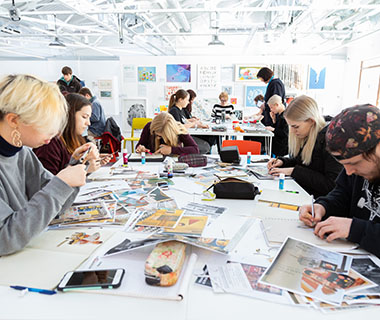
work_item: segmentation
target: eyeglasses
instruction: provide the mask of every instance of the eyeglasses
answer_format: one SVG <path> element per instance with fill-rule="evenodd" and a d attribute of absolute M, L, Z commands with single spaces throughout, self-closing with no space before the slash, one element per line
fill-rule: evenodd
<path fill-rule="evenodd" d="M 229 100 L 222 99 L 219 101 L 223 102 L 227 102 Z"/>

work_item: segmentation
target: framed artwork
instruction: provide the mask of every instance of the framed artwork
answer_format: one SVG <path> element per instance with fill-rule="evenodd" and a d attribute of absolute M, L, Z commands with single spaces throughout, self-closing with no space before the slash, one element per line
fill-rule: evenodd
<path fill-rule="evenodd" d="M 191 65 L 189 64 L 167 64 L 166 67 L 166 81 L 169 82 L 191 82 Z"/>
<path fill-rule="evenodd" d="M 247 84 L 245 92 L 245 107 L 256 107 L 256 103 L 255 103 L 254 99 L 257 95 L 261 95 L 265 96 L 266 88 L 266 86 L 248 86 Z"/>
<path fill-rule="evenodd" d="M 138 81 L 141 82 L 156 82 L 156 67 L 138 67 Z"/>
<path fill-rule="evenodd" d="M 242 65 L 235 65 L 235 81 L 248 81 L 252 82 L 255 81 L 259 83 L 260 83 L 260 80 L 258 80 L 257 75 L 258 71 L 260 70 L 262 66 Z"/>
<path fill-rule="evenodd" d="M 231 86 L 222 86 L 221 88 L 221 92 L 226 92 L 230 97 L 233 93 L 233 87 Z"/>
<path fill-rule="evenodd" d="M 147 99 L 145 98 L 126 98 L 122 100 L 122 118 L 123 132 L 127 132 L 131 130 L 132 122 L 133 118 L 146 117 L 147 115 Z"/>
<path fill-rule="evenodd" d="M 198 89 L 216 89 L 220 81 L 220 67 L 217 65 L 198 65 L 198 75 L 197 79 L 198 83 Z"/>
<path fill-rule="evenodd" d="M 325 89 L 326 68 L 327 67 L 318 68 L 310 66 L 309 71 L 309 82 L 308 89 Z"/>
<path fill-rule="evenodd" d="M 168 101 L 170 100 L 171 95 L 178 91 L 178 90 L 182 88 L 179 86 L 165 86 L 164 88 L 164 92 L 165 100 Z"/>
<path fill-rule="evenodd" d="M 98 80 L 98 84 L 99 94 L 100 98 L 105 99 L 112 99 L 113 97 L 112 90 L 113 92 L 113 83 L 112 79 L 109 79 L 105 80 Z"/>

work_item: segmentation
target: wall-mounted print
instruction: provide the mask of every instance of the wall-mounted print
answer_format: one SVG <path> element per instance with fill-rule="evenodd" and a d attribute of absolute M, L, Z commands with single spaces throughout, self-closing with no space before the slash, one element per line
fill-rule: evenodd
<path fill-rule="evenodd" d="M 261 69 L 261 66 L 240 65 L 239 65 L 235 65 L 235 81 L 248 81 L 252 82 L 253 81 L 260 82 L 257 76 L 258 71 Z"/>
<path fill-rule="evenodd" d="M 231 86 L 222 86 L 221 88 L 221 92 L 226 92 L 230 97 L 233 93 L 233 87 Z"/>
<path fill-rule="evenodd" d="M 310 65 L 309 72 L 309 89 L 323 89 L 325 88 L 326 68 L 327 67 L 322 67 L 318 68 L 313 66 L 312 68 Z"/>
<path fill-rule="evenodd" d="M 256 103 L 255 103 L 254 99 L 257 95 L 261 95 L 265 96 L 266 88 L 266 86 L 248 86 L 247 84 L 246 88 L 245 97 L 245 107 L 256 107 Z"/>
<path fill-rule="evenodd" d="M 218 85 L 220 82 L 220 67 L 217 65 L 200 65 L 199 63 L 198 68 L 198 78 L 197 76 L 198 84 L 198 89 L 216 89 Z"/>
<path fill-rule="evenodd" d="M 138 81 L 141 82 L 156 82 L 156 67 L 138 67 Z"/>
<path fill-rule="evenodd" d="M 109 80 L 98 80 L 98 84 L 99 94 L 100 98 L 105 99 L 112 99 L 113 97 L 112 90 L 113 92 L 113 83 L 112 79 L 107 79 Z"/>
<path fill-rule="evenodd" d="M 167 64 L 166 67 L 166 81 L 169 82 L 191 82 L 191 65 L 189 64 Z"/>
<path fill-rule="evenodd" d="M 164 92 L 165 100 L 168 101 L 170 100 L 171 95 L 176 93 L 180 88 L 181 90 L 181 87 L 179 86 L 165 86 L 164 88 Z"/>
<path fill-rule="evenodd" d="M 122 123 L 123 127 L 122 130 L 123 132 L 127 132 L 131 130 L 132 122 L 133 118 L 142 118 L 146 117 L 147 99 L 145 98 L 126 98 L 128 99 L 123 99 L 122 116 Z"/>

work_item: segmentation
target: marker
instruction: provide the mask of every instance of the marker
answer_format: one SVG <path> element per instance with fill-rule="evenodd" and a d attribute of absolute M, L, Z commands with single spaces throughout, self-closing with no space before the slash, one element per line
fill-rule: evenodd
<path fill-rule="evenodd" d="M 34 292 L 48 295 L 52 295 L 57 293 L 56 291 L 52 290 L 40 289 L 27 287 L 21 286 L 10 286 L 10 288 L 21 291 L 26 290 L 30 292 Z"/>
<path fill-rule="evenodd" d="M 285 191 L 285 192 L 297 194 L 299 194 L 299 192 L 298 191 L 286 190 Z"/>
<path fill-rule="evenodd" d="M 312 200 L 311 198 L 312 203 L 311 205 L 312 213 L 311 211 L 313 221 L 312 223 L 312 227 L 316 226 L 315 225 L 314 218 L 315 218 L 314 203 L 314 197 L 312 194 Z"/>

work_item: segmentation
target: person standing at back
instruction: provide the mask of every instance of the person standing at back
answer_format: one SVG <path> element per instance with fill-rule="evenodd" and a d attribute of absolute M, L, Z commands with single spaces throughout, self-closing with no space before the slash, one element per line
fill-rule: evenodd
<path fill-rule="evenodd" d="M 61 71 L 63 75 L 57 82 L 57 86 L 58 85 L 63 95 L 64 94 L 65 95 L 69 93 L 78 93 L 82 87 L 79 80 L 76 76 L 74 76 L 71 68 L 67 66 L 64 66 Z"/>
<path fill-rule="evenodd" d="M 282 103 L 286 106 L 285 99 L 285 87 L 283 83 L 280 79 L 274 77 L 274 72 L 270 69 L 266 67 L 261 68 L 257 74 L 257 78 L 261 81 L 268 85 L 267 86 L 264 98 L 265 105 L 263 114 L 264 118 L 262 119 L 262 123 L 266 126 L 273 126 L 273 122 L 270 116 L 270 109 L 268 103 L 269 99 L 275 94 L 276 94 L 282 98 Z"/>
<path fill-rule="evenodd" d="M 92 107 L 92 111 L 90 119 L 90 124 L 88 128 L 88 135 L 94 137 L 98 137 L 102 135 L 105 129 L 106 119 L 105 115 L 104 110 L 96 96 L 93 96 L 89 88 L 84 87 L 80 89 L 79 94 L 80 94 L 90 101 Z"/>

